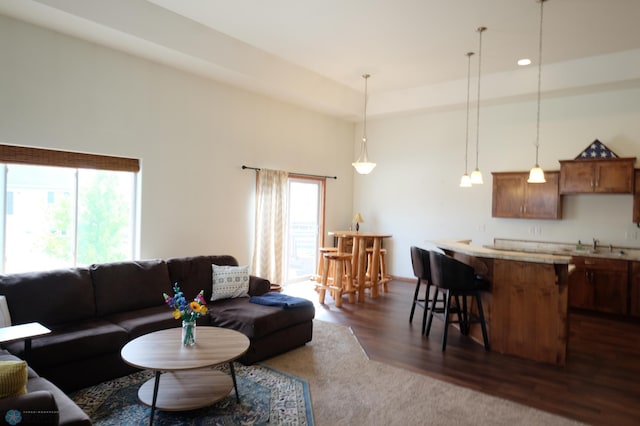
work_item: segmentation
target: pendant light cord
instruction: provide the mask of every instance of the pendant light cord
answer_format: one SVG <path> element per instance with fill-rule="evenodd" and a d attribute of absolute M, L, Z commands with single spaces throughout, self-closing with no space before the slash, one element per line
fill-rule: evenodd
<path fill-rule="evenodd" d="M 367 113 L 368 89 L 368 85 L 367 83 L 370 76 L 369 74 L 364 74 L 363 77 L 365 80 L 365 88 L 364 105 L 364 109 L 363 130 L 363 143 L 367 144 L 366 143 L 367 138 L 366 135 Z"/>
<path fill-rule="evenodd" d="M 466 125 L 465 148 L 465 174 L 467 174 L 468 168 L 468 153 L 469 131 L 469 122 L 470 100 L 470 95 L 471 57 L 475 53 L 471 52 L 467 52 L 468 62 L 468 71 L 467 86 L 466 121 Z"/>
<path fill-rule="evenodd" d="M 477 31 L 479 32 L 479 39 L 478 62 L 478 73 L 477 96 L 477 109 L 476 132 L 476 170 L 478 170 L 479 156 L 479 140 L 480 108 L 481 78 L 481 70 L 482 48 L 482 34 L 486 29 L 486 27 L 479 27 Z"/>
<path fill-rule="evenodd" d="M 537 98 L 537 115 L 536 136 L 536 140 L 535 144 L 536 150 L 536 155 L 535 166 L 538 167 L 539 165 L 539 145 L 540 123 L 540 115 L 541 93 L 541 79 L 542 57 L 543 33 L 543 8 L 545 0 L 538 0 L 540 3 L 540 15 L 539 38 L 539 42 L 538 75 Z"/>

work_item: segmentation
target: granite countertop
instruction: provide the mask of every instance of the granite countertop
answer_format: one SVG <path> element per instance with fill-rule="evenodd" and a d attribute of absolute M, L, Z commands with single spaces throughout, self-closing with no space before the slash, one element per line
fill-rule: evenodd
<path fill-rule="evenodd" d="M 506 239 L 496 238 L 493 245 L 483 247 L 490 249 L 497 250 L 516 251 L 526 253 L 534 253 L 567 256 L 576 256 L 633 261 L 640 261 L 640 248 L 613 246 L 606 244 L 598 245 L 595 251 L 592 244 L 578 244 L 521 240 Z"/>
<path fill-rule="evenodd" d="M 561 264 L 567 264 L 571 263 L 571 255 L 567 254 L 560 254 L 546 253 L 535 251 L 528 251 L 505 248 L 498 248 L 486 246 L 475 246 L 471 245 L 471 240 L 436 240 L 431 243 L 442 249 L 454 251 L 472 256 L 479 257 L 519 261 L 538 263 Z"/>
<path fill-rule="evenodd" d="M 471 240 L 438 240 L 430 242 L 440 248 L 452 250 L 472 256 L 510 260 L 535 262 L 540 263 L 549 263 L 566 264 L 571 263 L 571 258 L 575 256 L 632 261 L 640 261 L 640 248 L 600 245 L 594 250 L 592 244 L 582 244 L 579 248 L 577 244 L 521 240 L 517 240 L 496 238 L 493 245 L 475 246 L 471 244 Z"/>

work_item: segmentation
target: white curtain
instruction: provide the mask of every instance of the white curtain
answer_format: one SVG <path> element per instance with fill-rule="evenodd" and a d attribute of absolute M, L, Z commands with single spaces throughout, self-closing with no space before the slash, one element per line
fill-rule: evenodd
<path fill-rule="evenodd" d="M 253 274 L 269 280 L 273 283 L 283 283 L 283 261 L 287 223 L 287 207 L 288 175 L 286 171 L 262 169 L 257 172 L 257 194 L 255 224 L 255 235 L 252 268 Z"/>

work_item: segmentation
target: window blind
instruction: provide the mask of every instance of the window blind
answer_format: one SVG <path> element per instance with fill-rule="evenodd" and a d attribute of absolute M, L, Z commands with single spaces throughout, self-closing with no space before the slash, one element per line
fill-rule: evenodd
<path fill-rule="evenodd" d="M 72 152 L 38 148 L 6 145 L 0 144 L 0 163 L 7 163 L 37 165 L 104 170 L 116 171 L 137 172 L 140 170 L 139 159 Z"/>

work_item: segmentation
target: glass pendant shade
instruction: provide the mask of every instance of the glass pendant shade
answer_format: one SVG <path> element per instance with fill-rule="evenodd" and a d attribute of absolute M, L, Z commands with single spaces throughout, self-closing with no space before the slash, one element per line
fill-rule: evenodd
<path fill-rule="evenodd" d="M 376 164 L 377 163 L 367 162 L 354 162 L 356 163 L 351 163 L 359 174 L 369 174 L 375 168 Z"/>
<path fill-rule="evenodd" d="M 369 174 L 375 168 L 376 164 L 368 160 L 367 148 L 366 143 L 366 138 L 363 138 L 361 149 L 361 153 L 356 162 L 352 163 L 352 165 L 356 170 L 360 174 Z"/>
<path fill-rule="evenodd" d="M 364 111 L 363 130 L 363 134 L 361 146 L 361 151 L 359 156 L 357 160 L 352 165 L 356 170 L 360 174 L 368 174 L 372 172 L 376 165 L 376 163 L 370 162 L 368 158 L 367 146 L 366 127 L 367 97 L 367 80 L 370 76 L 369 74 L 365 74 L 362 76 L 365 80 L 365 90 Z"/>
<path fill-rule="evenodd" d="M 483 184 L 483 179 L 481 171 L 479 169 L 475 169 L 471 174 L 470 176 L 470 180 L 472 184 Z"/>
<path fill-rule="evenodd" d="M 529 177 L 527 181 L 529 183 L 545 183 L 546 181 L 543 169 L 541 168 L 536 164 L 536 166 L 531 169 L 529 175 Z"/>
<path fill-rule="evenodd" d="M 472 187 L 472 184 L 470 176 L 466 173 L 461 177 L 461 178 L 459 186 L 465 188 Z"/>

